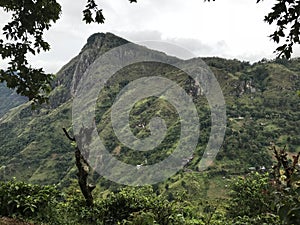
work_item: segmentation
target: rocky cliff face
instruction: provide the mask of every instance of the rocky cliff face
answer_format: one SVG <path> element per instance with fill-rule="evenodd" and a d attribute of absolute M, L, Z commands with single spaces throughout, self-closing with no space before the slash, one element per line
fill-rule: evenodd
<path fill-rule="evenodd" d="M 79 57 L 73 76 L 71 87 L 71 95 L 73 95 L 77 87 L 78 83 L 82 76 L 91 64 L 101 55 L 107 51 L 115 47 L 117 47 L 124 44 L 129 43 L 127 40 L 118 37 L 111 33 L 98 33 L 93 35 L 88 38 L 87 43 L 83 48 L 78 57 Z"/>
<path fill-rule="evenodd" d="M 75 57 L 58 72 L 53 87 L 57 90 L 54 90 L 58 92 L 50 98 L 50 103 L 53 107 L 57 107 L 61 103 L 63 103 L 70 99 L 73 96 L 79 81 L 89 66 L 101 55 L 107 51 L 115 47 L 128 43 L 128 41 L 122 38 L 118 37 L 111 33 L 96 33 L 89 37 L 86 43 L 78 55 Z"/>

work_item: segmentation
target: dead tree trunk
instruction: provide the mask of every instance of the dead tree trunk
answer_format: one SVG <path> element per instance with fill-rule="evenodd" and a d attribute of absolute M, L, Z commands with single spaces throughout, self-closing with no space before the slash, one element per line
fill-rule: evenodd
<path fill-rule="evenodd" d="M 95 186 L 91 184 L 88 183 L 88 177 L 90 169 L 90 167 L 86 160 L 85 160 L 78 147 L 77 145 L 75 148 L 75 152 L 76 166 L 78 170 L 77 176 L 79 185 L 82 193 L 84 197 L 86 202 L 86 206 L 91 207 L 93 206 L 93 200 L 92 191 L 94 190 Z M 76 141 L 74 137 L 71 137 L 68 133 L 64 127 L 63 130 L 68 139 L 72 141 Z"/>

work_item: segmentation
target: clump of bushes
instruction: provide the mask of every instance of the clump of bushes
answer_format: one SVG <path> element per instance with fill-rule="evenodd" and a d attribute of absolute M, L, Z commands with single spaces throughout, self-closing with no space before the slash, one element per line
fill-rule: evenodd
<path fill-rule="evenodd" d="M 69 215 L 69 220 L 70 224 L 86 224 L 113 225 L 117 224 L 130 225 L 158 224 L 163 225 L 179 225 L 183 224 L 183 216 L 178 211 L 174 205 L 161 196 L 156 195 L 151 187 L 147 186 L 147 187 L 134 188 L 130 187 L 124 188 L 116 193 L 111 193 L 105 198 L 100 198 L 96 199 L 92 208 L 84 207 L 84 199 L 80 196 L 76 196 L 76 192 L 65 197 L 69 200 L 59 204 L 60 214 L 62 215 Z M 70 218 L 74 219 L 74 221 L 70 222 Z"/>
<path fill-rule="evenodd" d="M 154 224 L 169 225 L 183 224 L 183 217 L 174 206 L 174 205 L 161 196 L 157 196 L 151 187 L 133 188 L 128 187 L 121 190 L 117 193 L 111 193 L 105 198 L 100 198 L 96 200 L 93 207 L 86 207 L 85 202 L 80 192 L 76 188 L 72 191 L 62 193 L 54 186 L 45 186 L 30 184 L 14 180 L 6 182 L 0 182 L 0 216 L 15 217 L 36 222 L 45 223 L 49 225 L 73 225 L 77 224 L 94 225 L 113 225 L 117 224 L 132 225 Z"/>
<path fill-rule="evenodd" d="M 49 185 L 45 186 L 30 184 L 24 182 L 16 181 L 16 179 L 12 179 L 11 181 L 6 182 L 0 181 L 0 215 L 3 216 L 25 218 L 37 218 L 44 219 L 45 212 L 48 211 L 51 206 L 56 203 L 59 193 L 55 186 L 51 186 Z"/>

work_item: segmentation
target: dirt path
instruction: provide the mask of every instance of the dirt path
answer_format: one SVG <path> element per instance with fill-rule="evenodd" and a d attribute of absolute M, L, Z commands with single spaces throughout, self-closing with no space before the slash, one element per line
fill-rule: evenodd
<path fill-rule="evenodd" d="M 34 225 L 34 224 L 27 222 L 26 222 L 19 220 L 5 217 L 1 217 L 0 220 L 0 225 Z"/>

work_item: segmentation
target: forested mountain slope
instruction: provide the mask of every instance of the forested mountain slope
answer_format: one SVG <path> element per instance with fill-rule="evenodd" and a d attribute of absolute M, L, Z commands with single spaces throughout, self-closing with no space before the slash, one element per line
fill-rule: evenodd
<path fill-rule="evenodd" d="M 12 90 L 7 88 L 4 83 L 1 83 L 0 86 L 0 117 L 2 116 L 12 108 L 13 108 L 26 102 L 27 100 L 27 98 L 20 96 L 17 94 Z"/>
<path fill-rule="evenodd" d="M 117 94 L 124 86 L 138 77 L 141 72 L 149 76 L 159 73 L 176 82 L 193 97 L 200 119 L 201 134 L 194 156 L 182 172 L 169 179 L 170 187 L 175 189 L 190 185 L 190 194 L 205 189 L 200 195 L 221 195 L 216 185 L 224 187 L 223 177 L 247 172 L 250 167 L 263 167 L 270 168 L 272 159 L 271 153 L 268 149 L 271 143 L 281 146 L 287 145 L 288 150 L 292 152 L 300 150 L 300 99 L 297 93 L 300 86 L 300 59 L 294 59 L 290 61 L 280 60 L 263 60 L 252 65 L 246 62 L 216 58 L 192 59 L 185 61 L 145 48 L 148 53 L 156 55 L 171 63 L 195 65 L 203 60 L 211 69 L 220 83 L 226 101 L 227 123 L 225 140 L 214 162 L 205 172 L 199 173 L 199 163 L 205 149 L 209 136 L 211 123 L 209 106 L 205 97 L 197 85 L 189 79 L 187 75 L 167 65 L 151 62 L 141 65 L 135 64 L 118 71 L 103 91 L 100 92 L 96 110 L 96 121 L 99 134 L 105 145 L 115 157 L 123 161 L 134 165 L 143 164 L 154 164 L 169 155 L 175 147 L 180 133 L 180 128 L 176 111 L 170 104 L 157 98 L 149 98 L 136 104 L 131 113 L 130 127 L 135 135 L 140 138 L 149 135 L 148 123 L 153 116 L 159 116 L 165 119 L 168 128 L 166 138 L 159 147 L 149 153 L 132 151 L 121 143 L 114 135 L 110 120 L 110 109 Z M 104 53 L 113 48 L 129 42 L 110 33 L 105 34 L 99 33 L 91 36 L 88 40 L 82 51 L 59 71 L 54 82 L 49 105 L 45 105 L 33 112 L 28 102 L 13 108 L 6 104 L 5 108 L 1 108 L 0 114 L 6 112 L 0 120 L 0 180 L 6 180 L 14 177 L 36 183 L 63 183 L 68 181 L 75 173 L 73 152 L 74 148 L 63 134 L 62 127 L 67 128 L 72 134 L 72 97 L 82 75 L 88 70 L 90 65 Z M 100 184 L 104 187 L 111 187 L 111 183 L 101 178 Z M 6 96 L 1 93 L 1 97 L 8 101 Z M 216 191 L 211 191 L 213 186 Z M 197 179 L 198 184 L 193 183 Z"/>

